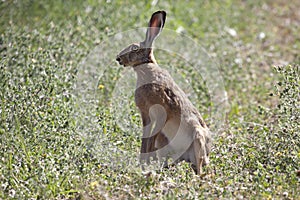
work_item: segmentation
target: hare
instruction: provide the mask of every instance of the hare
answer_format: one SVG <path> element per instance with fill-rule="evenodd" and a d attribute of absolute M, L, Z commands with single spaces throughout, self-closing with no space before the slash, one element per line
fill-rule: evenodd
<path fill-rule="evenodd" d="M 143 133 L 141 149 L 141 161 L 149 163 L 151 157 L 159 160 L 163 159 L 167 160 L 171 158 L 176 162 L 184 160 L 190 163 L 196 174 L 202 174 L 202 166 L 209 163 L 208 155 L 211 148 L 211 138 L 210 131 L 197 110 L 184 93 L 175 82 L 167 71 L 159 67 L 154 57 L 152 43 L 162 30 L 166 19 L 166 11 L 158 11 L 153 13 L 148 26 L 145 40 L 139 43 L 134 43 L 123 50 L 117 55 L 116 59 L 120 65 L 127 66 L 132 66 L 137 75 L 137 80 L 135 94 L 135 102 L 140 112 L 143 125 Z M 165 162 L 165 166 L 169 165 Z"/>

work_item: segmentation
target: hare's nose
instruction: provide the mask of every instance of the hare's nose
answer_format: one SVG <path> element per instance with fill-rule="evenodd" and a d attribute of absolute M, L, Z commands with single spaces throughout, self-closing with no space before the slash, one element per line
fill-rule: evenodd
<path fill-rule="evenodd" d="M 118 58 L 117 56 L 116 61 L 120 62 L 121 60 L 119 56 Z"/>

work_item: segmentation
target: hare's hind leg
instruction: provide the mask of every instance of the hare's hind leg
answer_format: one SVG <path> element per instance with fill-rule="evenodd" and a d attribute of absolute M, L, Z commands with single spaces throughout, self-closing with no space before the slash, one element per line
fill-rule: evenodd
<path fill-rule="evenodd" d="M 195 159 L 195 163 L 192 164 L 194 164 L 196 169 L 196 172 L 199 176 L 202 172 L 202 167 L 205 162 L 207 156 L 206 149 L 205 132 L 198 128 L 196 128 L 195 137 L 195 141 L 194 139 L 193 146 Z"/>

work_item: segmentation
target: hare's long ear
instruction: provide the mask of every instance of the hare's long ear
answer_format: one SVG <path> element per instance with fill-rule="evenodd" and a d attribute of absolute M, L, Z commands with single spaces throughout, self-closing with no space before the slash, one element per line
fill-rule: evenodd
<path fill-rule="evenodd" d="M 154 13 L 153 13 L 149 23 L 146 35 L 146 38 L 144 42 L 143 41 L 144 45 L 148 48 L 151 48 L 152 44 L 154 40 L 159 34 L 162 30 L 163 29 L 166 18 L 166 12 L 164 11 L 158 11 Z"/>

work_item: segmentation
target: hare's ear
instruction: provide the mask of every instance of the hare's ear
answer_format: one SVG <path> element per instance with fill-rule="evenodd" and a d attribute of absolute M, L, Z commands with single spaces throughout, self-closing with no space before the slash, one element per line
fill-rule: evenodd
<path fill-rule="evenodd" d="M 153 13 L 149 23 L 146 35 L 146 39 L 145 39 L 144 43 L 147 48 L 151 48 L 152 44 L 154 40 L 159 34 L 162 30 L 163 29 L 166 18 L 166 12 L 164 11 L 158 11 L 154 13 Z"/>

